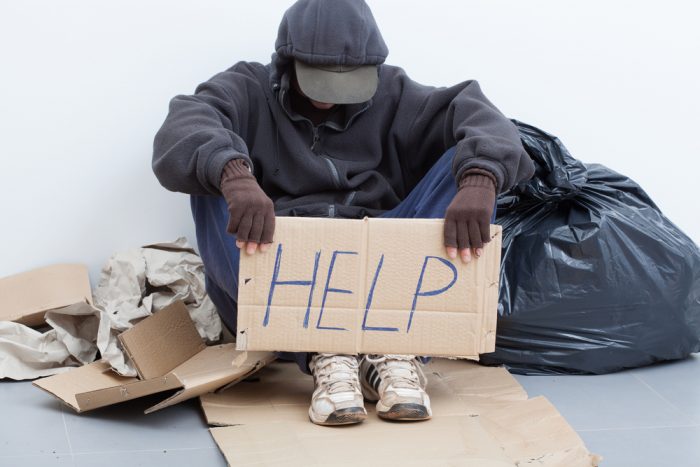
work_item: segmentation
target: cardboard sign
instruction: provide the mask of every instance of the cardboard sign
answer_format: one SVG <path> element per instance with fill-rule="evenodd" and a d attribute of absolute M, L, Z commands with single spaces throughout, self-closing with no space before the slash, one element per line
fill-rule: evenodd
<path fill-rule="evenodd" d="M 374 218 L 358 220 L 280 217 L 276 222 L 275 241 L 267 252 L 241 256 L 239 277 L 237 350 L 315 351 L 352 354 L 363 353 L 476 357 L 481 353 L 494 352 L 495 340 L 501 236 L 501 226 L 491 225 L 491 241 L 485 246 L 483 255 L 464 265 L 460 259 L 450 260 L 445 256 L 442 219 L 392 219 Z"/>

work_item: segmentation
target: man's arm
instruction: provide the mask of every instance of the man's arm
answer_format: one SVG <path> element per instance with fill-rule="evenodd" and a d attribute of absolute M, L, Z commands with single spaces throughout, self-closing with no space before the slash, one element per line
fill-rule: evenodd
<path fill-rule="evenodd" d="M 403 151 L 406 161 L 413 170 L 424 173 L 450 147 L 457 146 L 453 162 L 453 171 L 457 184 L 466 170 L 476 168 L 494 175 L 497 193 L 505 192 L 521 181 L 530 178 L 534 172 L 534 164 L 522 145 L 518 131 L 514 124 L 506 117 L 485 97 L 476 81 L 470 80 L 448 88 L 436 88 L 417 84 L 403 75 L 403 87 L 399 111 L 405 115 L 413 115 L 409 122 L 402 117 L 403 136 L 397 135 L 403 142 Z"/>
<path fill-rule="evenodd" d="M 409 187 L 418 182 L 413 177 L 422 177 L 441 155 L 452 146 L 456 147 L 452 168 L 459 191 L 445 213 L 445 243 L 449 257 L 456 257 L 457 248 L 464 261 L 470 260 L 470 247 L 479 255 L 482 245 L 489 241 L 489 223 L 496 195 L 531 177 L 534 172 L 534 164 L 522 145 L 517 128 L 485 97 L 476 81 L 467 81 L 449 88 L 434 88 L 418 84 L 402 75 L 402 95 L 398 110 L 404 115 L 414 115 L 408 124 L 404 119 L 399 137 Z"/>
<path fill-rule="evenodd" d="M 197 88 L 193 96 L 177 96 L 171 100 L 169 114 L 155 138 L 152 166 L 159 181 L 166 189 L 193 194 L 222 194 L 226 201 L 229 213 L 228 232 L 236 235 L 236 245 L 251 254 L 260 246 L 263 251 L 272 240 L 274 229 L 274 205 L 252 175 L 253 165 L 244 139 L 250 116 L 249 109 L 256 109 L 265 104 L 255 101 L 256 97 L 263 95 L 250 64 L 241 62 L 227 71 L 217 75 Z"/>
<path fill-rule="evenodd" d="M 152 163 L 153 171 L 162 185 L 169 190 L 193 194 L 220 194 L 220 181 L 224 166 L 232 159 L 244 159 L 249 166 L 253 166 L 248 153 L 248 149 L 240 133 L 248 117 L 248 109 L 256 103 L 249 102 L 247 87 L 258 85 L 246 72 L 247 64 L 238 64 L 225 72 L 219 74 L 198 86 L 194 95 L 178 95 L 171 100 L 168 115 L 155 137 Z"/>

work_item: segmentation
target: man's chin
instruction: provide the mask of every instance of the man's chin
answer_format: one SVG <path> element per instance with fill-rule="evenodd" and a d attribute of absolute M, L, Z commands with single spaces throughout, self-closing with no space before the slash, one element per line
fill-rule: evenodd
<path fill-rule="evenodd" d="M 310 99 L 311 102 L 314 107 L 320 110 L 328 110 L 334 107 L 336 105 L 332 103 L 327 103 L 316 101 L 312 99 Z"/>

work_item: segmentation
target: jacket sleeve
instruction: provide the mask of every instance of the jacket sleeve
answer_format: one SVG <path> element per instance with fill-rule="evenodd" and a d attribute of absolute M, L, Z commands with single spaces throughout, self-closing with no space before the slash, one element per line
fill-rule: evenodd
<path fill-rule="evenodd" d="M 405 129 L 404 153 L 414 160 L 408 163 L 418 171 L 425 171 L 426 160 L 430 165 L 447 149 L 455 146 L 452 170 L 457 181 L 467 169 L 475 168 L 486 170 L 495 176 L 497 184 L 497 194 L 506 191 L 523 180 L 529 179 L 534 173 L 534 164 L 522 145 L 518 131 L 514 124 L 506 117 L 485 97 L 476 81 L 470 80 L 448 88 L 435 88 L 418 84 L 405 77 L 401 100 L 415 107 L 411 121 Z M 398 109 L 405 108 L 404 114 L 412 114 L 401 102 Z"/>
<path fill-rule="evenodd" d="M 220 194 L 219 184 L 224 165 L 232 159 L 244 159 L 252 170 L 253 164 L 249 156 L 247 145 L 241 136 L 247 126 L 249 109 L 255 108 L 253 87 L 260 87 L 247 64 L 241 62 L 225 72 L 220 73 L 197 87 L 194 95 L 178 95 L 171 100 L 167 117 L 155 137 L 152 164 L 153 171 L 161 184 L 169 190 L 193 194 Z"/>

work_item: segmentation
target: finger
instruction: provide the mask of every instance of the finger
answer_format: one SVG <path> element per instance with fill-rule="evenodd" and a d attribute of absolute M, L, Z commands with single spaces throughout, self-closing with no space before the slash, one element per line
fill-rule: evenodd
<path fill-rule="evenodd" d="M 266 252 L 270 249 L 271 245 L 271 243 L 263 243 L 259 245 L 260 250 L 262 253 Z"/>
<path fill-rule="evenodd" d="M 258 243 L 256 242 L 247 242 L 246 247 L 246 253 L 249 255 L 251 255 L 255 253 L 257 249 L 258 245 Z"/>
<path fill-rule="evenodd" d="M 245 247 L 245 242 L 241 240 L 236 240 L 236 247 L 240 249 Z"/>
<path fill-rule="evenodd" d="M 236 234 L 237 238 L 243 241 L 248 242 L 249 236 L 252 226 L 253 214 L 247 212 L 242 218 L 238 226 Z"/>
<path fill-rule="evenodd" d="M 243 210 L 238 209 L 229 210 L 229 221 L 227 227 L 227 232 L 233 235 L 237 233 L 241 220 L 244 213 Z"/>
<path fill-rule="evenodd" d="M 479 223 L 479 225 L 481 236 L 482 241 L 484 244 L 489 242 L 491 240 L 490 235 L 490 223 L 489 219 Z"/>
<path fill-rule="evenodd" d="M 470 247 L 473 248 L 481 248 L 483 245 L 481 234 L 478 221 L 472 220 L 468 224 L 469 237 Z"/>
<path fill-rule="evenodd" d="M 448 255 L 449 256 L 450 247 L 456 251 L 457 243 L 457 228 L 456 221 L 450 216 L 445 218 L 443 229 L 444 241 L 444 245 L 447 247 Z M 450 256 L 452 258 L 456 257 L 456 252 L 454 257 Z"/>
<path fill-rule="evenodd" d="M 456 243 L 457 248 L 461 251 L 461 250 L 470 246 L 469 241 L 469 236 L 468 227 L 466 221 L 455 222 L 456 230 Z"/>
<path fill-rule="evenodd" d="M 471 256 L 469 250 L 469 243 L 468 230 L 466 222 L 459 222 L 456 224 L 457 228 L 457 238 L 458 244 L 459 254 L 463 262 L 467 263 L 471 260 Z"/>
<path fill-rule="evenodd" d="M 272 243 L 273 239 L 274 232 L 275 226 L 275 215 L 274 211 L 271 207 L 265 214 L 263 231 L 261 240 L 263 244 L 268 244 Z"/>
<path fill-rule="evenodd" d="M 264 224 L 264 214 L 257 212 L 253 217 L 251 228 L 248 240 L 250 242 L 260 243 L 260 240 L 262 235 Z"/>
<path fill-rule="evenodd" d="M 469 248 L 464 248 L 459 251 L 460 255 L 461 258 L 464 263 L 469 263 L 471 260 L 471 253 Z"/>
<path fill-rule="evenodd" d="M 477 257 L 479 257 L 483 255 L 483 248 L 477 248 L 475 249 L 474 250 L 474 255 Z"/>
<path fill-rule="evenodd" d="M 451 247 L 447 246 L 446 249 L 447 256 L 451 259 L 455 259 L 457 256 L 457 248 L 455 247 Z"/>

